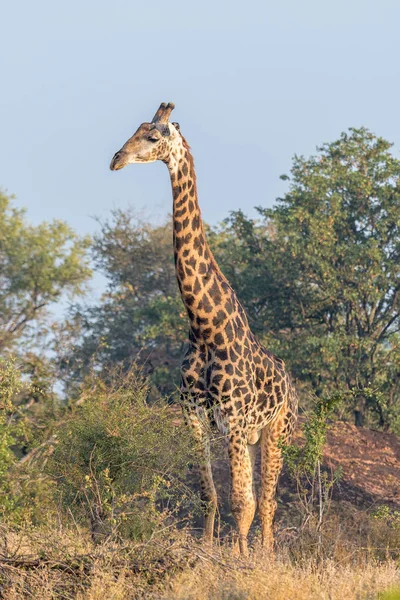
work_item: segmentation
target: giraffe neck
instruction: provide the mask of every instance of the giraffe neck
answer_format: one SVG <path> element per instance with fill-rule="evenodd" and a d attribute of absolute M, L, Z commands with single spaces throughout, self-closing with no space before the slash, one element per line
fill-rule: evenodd
<path fill-rule="evenodd" d="M 173 233 L 175 266 L 178 283 L 182 298 L 190 319 L 192 332 L 201 333 L 201 322 L 209 317 L 215 300 L 211 292 L 217 278 L 220 284 L 224 281 L 228 285 L 216 262 L 206 239 L 198 201 L 195 172 L 193 159 L 186 141 L 182 137 L 182 144 L 170 158 L 167 164 L 170 174 L 173 196 Z"/>

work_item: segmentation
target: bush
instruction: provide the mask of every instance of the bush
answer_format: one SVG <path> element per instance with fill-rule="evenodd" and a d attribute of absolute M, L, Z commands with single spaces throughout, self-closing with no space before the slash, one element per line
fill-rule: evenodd
<path fill-rule="evenodd" d="M 62 504 L 78 523 L 90 524 L 93 539 L 98 539 L 114 535 L 142 539 L 150 535 L 161 520 L 182 508 L 182 503 L 189 501 L 183 481 L 184 473 L 192 455 L 190 436 L 181 421 L 175 417 L 172 409 L 162 402 L 147 404 L 148 384 L 135 368 L 126 374 L 116 370 L 106 377 L 94 376 L 84 382 L 79 401 L 72 409 L 71 415 L 57 433 L 58 441 L 48 466 L 51 475 L 57 484 L 57 490 Z"/>
<path fill-rule="evenodd" d="M 329 508 L 333 485 L 341 476 L 340 470 L 330 474 L 322 469 L 322 462 L 323 450 L 326 440 L 329 419 L 342 400 L 342 395 L 338 393 L 328 398 L 316 399 L 314 406 L 307 416 L 301 427 L 303 441 L 302 445 L 292 444 L 288 445 L 282 444 L 282 450 L 287 470 L 295 482 L 302 521 L 302 530 L 307 526 L 315 530 L 318 535 L 318 543 L 321 543 L 320 531 Z"/>
<path fill-rule="evenodd" d="M 17 442 L 23 431 L 23 426 L 16 418 L 16 409 L 14 401 L 16 395 L 21 392 L 24 387 L 19 370 L 17 368 L 13 359 L 4 360 L 0 358 L 0 514 L 3 518 L 10 515 L 16 509 L 16 499 L 13 493 L 10 471 L 16 460 L 13 448 Z"/>

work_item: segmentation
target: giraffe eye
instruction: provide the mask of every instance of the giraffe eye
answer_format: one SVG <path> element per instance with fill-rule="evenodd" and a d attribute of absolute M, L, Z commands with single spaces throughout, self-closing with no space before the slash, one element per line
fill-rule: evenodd
<path fill-rule="evenodd" d="M 147 139 L 149 140 L 147 141 L 154 142 L 152 143 L 159 141 L 160 138 L 159 137 L 155 137 L 150 135 Z"/>

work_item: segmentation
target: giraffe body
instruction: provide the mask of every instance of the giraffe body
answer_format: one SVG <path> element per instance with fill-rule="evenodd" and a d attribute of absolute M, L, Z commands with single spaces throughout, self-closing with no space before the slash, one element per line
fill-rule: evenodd
<path fill-rule="evenodd" d="M 215 427 L 227 437 L 230 463 L 232 512 L 237 522 L 241 553 L 247 554 L 247 536 L 257 505 L 253 476 L 256 443 L 261 442 L 261 493 L 258 506 L 262 528 L 263 543 L 272 550 L 273 544 L 272 524 L 276 506 L 275 496 L 278 477 L 282 467 L 280 441 L 288 442 L 295 423 L 297 414 L 297 397 L 283 362 L 260 344 L 251 331 L 246 314 L 235 293 L 218 267 L 206 240 L 197 197 L 196 179 L 193 160 L 188 144 L 180 133 L 178 124 L 168 122 L 173 105 L 162 104 L 151 123 L 144 123 L 113 158 L 110 169 L 117 170 L 129 163 L 163 161 L 169 169 L 173 196 L 173 239 L 177 281 L 190 323 L 189 345 L 182 364 L 181 394 L 184 414 L 197 442 L 199 456 L 202 497 L 205 503 L 205 537 L 211 541 L 213 536 L 217 497 L 213 481 L 210 458 L 210 428 Z"/>

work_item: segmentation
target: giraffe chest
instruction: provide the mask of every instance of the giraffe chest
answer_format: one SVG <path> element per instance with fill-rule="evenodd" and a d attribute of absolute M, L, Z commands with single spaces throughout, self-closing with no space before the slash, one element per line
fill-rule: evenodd
<path fill-rule="evenodd" d="M 222 434 L 227 434 L 233 422 L 240 422 L 246 428 L 250 427 L 255 424 L 254 408 L 256 400 L 256 386 L 254 365 L 251 360 L 240 358 L 235 362 L 218 360 L 218 356 L 212 355 L 209 361 L 204 365 L 203 374 L 203 382 L 206 394 L 206 400 L 212 415 L 212 419 Z"/>
<path fill-rule="evenodd" d="M 241 356 L 239 348 L 235 345 L 230 348 L 225 348 L 221 351 L 204 348 L 189 350 L 182 365 L 182 376 L 184 389 L 192 388 L 193 392 L 198 393 L 202 396 L 207 396 L 212 403 L 224 404 L 232 398 L 244 398 L 248 403 L 256 391 L 255 380 L 255 370 L 254 365 L 250 358 Z"/>

